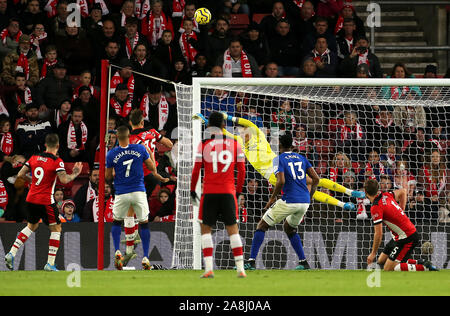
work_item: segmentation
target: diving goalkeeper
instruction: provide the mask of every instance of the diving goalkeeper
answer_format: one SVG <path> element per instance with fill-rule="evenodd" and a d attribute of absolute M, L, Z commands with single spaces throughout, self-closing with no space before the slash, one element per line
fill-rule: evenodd
<path fill-rule="evenodd" d="M 224 118 L 240 126 L 240 135 L 234 135 L 224 129 L 225 134 L 236 139 L 240 144 L 247 159 L 256 171 L 257 171 L 274 186 L 276 185 L 276 177 L 273 172 L 273 160 L 276 156 L 272 149 L 263 132 L 253 123 L 246 119 L 231 116 L 223 112 Z M 365 198 L 365 192 L 349 189 L 330 180 L 321 178 L 318 187 L 322 187 L 333 191 L 340 192 L 352 197 L 359 198 Z M 313 196 L 314 200 L 324 203 L 340 207 L 346 210 L 355 210 L 355 205 L 350 202 L 345 203 L 323 192 L 316 191 Z M 207 120 L 203 115 L 198 113 L 192 117 L 201 121 L 207 125 Z M 307 185 L 309 190 L 312 183 L 311 179 L 307 176 Z"/>

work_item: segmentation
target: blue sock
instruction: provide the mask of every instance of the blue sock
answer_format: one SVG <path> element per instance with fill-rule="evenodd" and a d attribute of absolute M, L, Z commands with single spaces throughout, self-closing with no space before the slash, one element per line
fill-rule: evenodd
<path fill-rule="evenodd" d="M 256 230 L 253 237 L 251 251 L 250 255 L 250 259 L 256 259 L 257 256 L 260 248 L 264 240 L 265 236 L 265 231 L 260 230 Z"/>
<path fill-rule="evenodd" d="M 296 233 L 291 236 L 289 236 L 289 240 L 290 240 L 292 246 L 297 254 L 299 258 L 299 260 L 303 260 L 306 259 L 304 252 L 303 247 L 301 240 L 301 239 L 298 233 Z"/>
<path fill-rule="evenodd" d="M 112 226 L 111 229 L 111 233 L 113 240 L 115 251 L 120 250 L 120 241 L 122 228 L 121 227 L 121 222 L 118 222 L 114 221 Z"/>
<path fill-rule="evenodd" d="M 144 257 L 148 257 L 149 255 L 150 240 L 150 236 L 151 236 L 149 228 L 148 223 L 146 224 L 140 224 L 140 235 L 142 243 L 143 249 Z"/>

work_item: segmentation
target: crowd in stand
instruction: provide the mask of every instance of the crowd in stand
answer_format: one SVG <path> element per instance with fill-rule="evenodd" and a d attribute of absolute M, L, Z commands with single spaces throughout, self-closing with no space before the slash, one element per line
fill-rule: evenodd
<path fill-rule="evenodd" d="M 89 177 L 74 193 L 71 187 L 58 186 L 55 195 L 63 219 L 68 222 L 98 221 L 98 158 L 100 103 L 101 60 L 105 59 L 115 66 L 111 75 L 108 132 L 110 149 L 116 145 L 115 127 L 127 123 L 130 112 L 138 107 L 144 115 L 146 129 L 152 127 L 175 144 L 170 150 L 163 145 L 157 145 L 158 172 L 172 179 L 168 186 L 158 184 L 149 199 L 152 221 L 173 221 L 175 214 L 175 197 L 177 161 L 177 103 L 173 85 L 164 84 L 139 74 L 146 74 L 179 83 L 190 84 L 193 77 L 316 77 L 403 78 L 412 77 L 404 64 L 396 64 L 390 74 L 384 74 L 377 56 L 371 52 L 364 25 L 351 3 L 340 0 L 285 0 L 281 1 L 211 0 L 110 0 L 0 0 L 0 162 L 0 217 L 10 221 L 24 221 L 23 206 L 28 186 L 15 177 L 28 157 L 44 150 L 44 138 L 50 132 L 58 133 L 60 140 L 59 156 L 67 163 L 82 161 L 89 165 Z M 444 108 L 406 107 L 382 107 L 375 104 L 366 108 L 275 98 L 260 99 L 255 103 L 249 103 L 247 96 L 216 89 L 202 101 L 202 111 L 207 116 L 210 111 L 218 110 L 253 120 L 258 126 L 289 131 L 294 134 L 296 149 L 308 156 L 321 175 L 357 190 L 368 176 L 377 178 L 385 191 L 399 186 L 399 176 L 406 174 L 411 189 L 408 210 L 413 218 L 438 219 L 442 222 L 450 222 L 447 214 L 450 207 L 450 175 L 447 171 L 447 115 Z M 250 169 L 246 191 L 239 201 L 242 221 L 257 221 L 268 196 L 269 184 Z M 419 87 L 392 87 L 383 92 L 386 98 L 412 98 L 422 94 Z M 195 10 L 200 7 L 208 7 L 213 17 L 211 24 L 199 25 L 193 18 Z M 105 220 L 110 221 L 115 188 L 105 185 Z M 233 28 L 229 18 L 234 14 L 248 14 L 251 22 L 243 29 Z M 336 210 L 326 210 L 321 204 L 318 216 L 341 218 L 356 217 Z M 78 3 L 81 14 L 80 21 L 69 19 L 71 3 Z M 358 206 L 358 218 L 367 218 L 364 201 L 354 201 Z M 436 66 L 428 66 L 423 77 L 437 77 Z M 251 19 L 258 13 L 265 13 L 264 17 L 258 21 Z M 336 196 L 344 201 L 346 196 Z"/>

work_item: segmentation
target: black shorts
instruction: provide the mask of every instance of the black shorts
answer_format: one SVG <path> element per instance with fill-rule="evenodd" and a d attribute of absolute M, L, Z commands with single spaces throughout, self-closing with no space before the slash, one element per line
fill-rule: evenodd
<path fill-rule="evenodd" d="M 199 212 L 199 221 L 204 224 L 210 226 L 214 226 L 218 220 L 222 222 L 227 226 L 236 225 L 238 216 L 237 214 L 238 210 L 237 201 L 235 195 L 231 194 L 204 194 L 201 198 Z"/>
<path fill-rule="evenodd" d="M 42 222 L 48 225 L 53 225 L 60 224 L 59 213 L 58 209 L 56 204 L 48 205 L 42 205 L 26 202 L 27 214 L 27 219 L 28 223 L 33 224 L 37 224 L 42 218 Z"/>
<path fill-rule="evenodd" d="M 419 237 L 417 231 L 407 238 L 396 241 L 393 239 L 386 245 L 383 251 L 384 254 L 388 255 L 389 259 L 393 261 L 400 262 L 405 262 L 411 258 L 412 253 L 414 249 L 419 243 Z"/>

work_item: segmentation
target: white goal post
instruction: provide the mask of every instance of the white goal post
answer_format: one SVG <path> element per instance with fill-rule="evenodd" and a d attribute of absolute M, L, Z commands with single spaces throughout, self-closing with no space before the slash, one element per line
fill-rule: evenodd
<path fill-rule="evenodd" d="M 305 150 L 321 173 L 322 178 L 330 177 L 330 167 L 335 163 L 334 158 L 341 154 L 350 160 L 351 166 L 346 168 L 346 177 L 352 176 L 357 183 L 354 190 L 362 190 L 361 182 L 365 177 L 390 178 L 392 187 L 396 187 L 396 162 L 391 160 L 366 161 L 374 157 L 373 150 L 377 151 L 378 159 L 385 153 L 384 145 L 393 140 L 396 159 L 403 162 L 408 156 L 407 166 L 409 190 L 415 190 L 411 198 L 411 207 L 420 205 L 422 212 L 438 212 L 417 217 L 419 211 L 414 208 L 414 221 L 423 241 L 430 240 L 436 249 L 431 258 L 437 266 L 443 267 L 448 261 L 448 245 L 447 238 L 450 226 L 446 209 L 450 208 L 450 198 L 447 181 L 450 177 L 446 144 L 439 144 L 438 135 L 434 135 L 435 129 L 440 127 L 443 137 L 450 131 L 448 124 L 450 117 L 450 79 L 415 79 L 299 78 L 193 78 L 192 87 L 175 83 L 178 115 L 178 174 L 176 222 L 172 266 L 181 269 L 202 269 L 202 260 L 199 225 L 197 221 L 198 209 L 190 203 L 190 179 L 196 150 L 202 135 L 202 123 L 191 119 L 193 114 L 205 111 L 205 102 L 218 108 L 225 104 L 213 104 L 231 96 L 235 104 L 228 104 L 233 110 L 233 116 L 259 120 L 272 145 L 272 150 L 277 153 L 275 136 L 287 131 L 293 133 L 294 138 L 304 132 L 308 136 L 295 140 L 301 148 L 312 147 L 312 152 Z M 357 209 L 351 213 L 335 207 L 331 209 L 327 204 L 314 202 L 299 230 L 308 260 L 313 267 L 335 269 L 364 269 L 364 260 L 370 251 L 372 236 L 370 217 L 356 216 L 367 211 L 367 201 L 347 200 L 355 204 Z M 261 249 L 265 248 L 257 259 L 257 268 L 292 268 L 297 259 L 281 229 L 278 225 L 265 236 L 267 240 Z M 223 226 L 218 225 L 214 239 L 216 268 L 233 268 L 233 263 Z M 254 229 L 262 214 L 254 208 L 251 217 L 244 201 L 246 223 L 240 224 L 240 231 L 244 244 L 244 258 L 248 256 Z M 441 166 L 435 175 L 424 172 L 425 166 L 432 166 L 428 159 L 437 147 L 440 152 Z M 377 134 L 381 114 L 390 116 L 384 127 L 395 126 L 399 133 L 394 135 Z M 410 148 L 420 133 L 422 129 L 426 134 L 424 154 Z M 269 189 L 263 177 L 259 177 L 258 200 L 263 200 Z M 308 112 L 303 103 L 315 105 L 322 110 Z M 316 147 L 326 142 L 328 147 L 326 155 Z M 355 121 L 355 129 L 345 127 L 346 119 Z M 237 131 L 230 123 L 226 128 L 237 135 Z M 433 187 L 433 180 L 441 177 L 445 183 L 438 182 Z M 422 203 L 416 195 L 424 194 L 426 199 Z M 217 90 L 222 91 L 215 101 L 214 94 Z M 201 194 L 200 182 L 197 187 L 197 195 Z M 414 254 L 423 257 L 419 248 Z M 290 104 L 288 108 L 280 107 L 286 102 Z M 338 199 L 343 196 L 329 192 Z M 386 233 L 385 241 L 389 240 L 390 234 Z M 342 181 L 344 173 L 337 177 Z M 427 202 L 434 207 L 431 211 Z"/>

